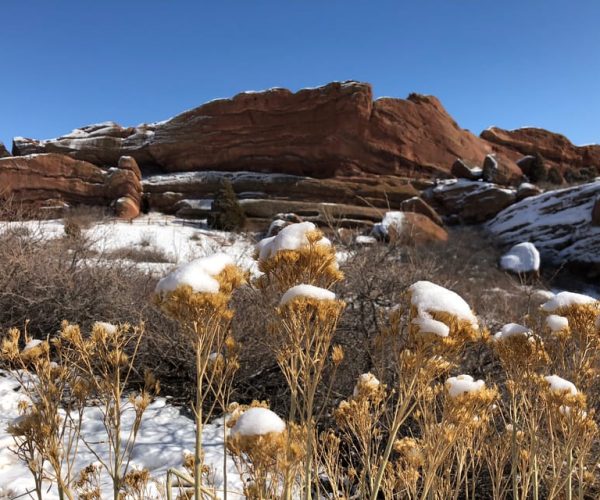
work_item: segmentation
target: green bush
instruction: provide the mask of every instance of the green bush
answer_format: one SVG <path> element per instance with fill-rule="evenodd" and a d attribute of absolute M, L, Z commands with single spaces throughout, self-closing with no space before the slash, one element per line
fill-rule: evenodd
<path fill-rule="evenodd" d="M 223 180 L 215 196 L 211 206 L 211 211 L 208 217 L 208 226 L 211 228 L 230 231 L 240 229 L 244 226 L 246 219 L 244 212 L 238 201 L 230 180 Z"/>

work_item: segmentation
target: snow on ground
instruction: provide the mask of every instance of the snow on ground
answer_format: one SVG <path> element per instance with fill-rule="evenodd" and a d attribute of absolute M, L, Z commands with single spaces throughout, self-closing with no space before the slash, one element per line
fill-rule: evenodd
<path fill-rule="evenodd" d="M 151 473 L 152 477 L 164 483 L 166 479 L 167 469 L 171 467 L 181 467 L 184 452 L 193 451 L 195 439 L 194 424 L 191 419 L 183 415 L 179 409 L 169 404 L 165 398 L 158 398 L 147 408 L 133 452 L 132 465 L 147 468 Z M 19 390 L 19 383 L 5 372 L 0 371 L 0 499 L 10 492 L 27 497 L 25 493 L 33 488 L 33 479 L 25 465 L 19 461 L 10 449 L 14 444 L 13 438 L 6 431 L 7 425 L 20 416 L 17 409 L 19 401 L 26 398 Z M 203 439 L 206 464 L 212 468 L 215 487 L 219 490 L 223 490 L 223 432 L 222 419 L 204 426 Z M 100 443 L 106 438 L 100 410 L 89 406 L 84 415 L 83 434 L 89 442 Z M 227 466 L 228 494 L 230 498 L 241 498 L 242 483 L 232 460 L 228 457 Z M 77 458 L 75 470 L 79 470 L 97 460 L 83 445 Z M 126 439 L 134 416 L 131 411 L 124 416 L 125 424 L 122 435 Z M 108 499 L 111 487 L 107 476 L 102 478 L 102 487 Z M 58 499 L 57 489 L 53 488 L 43 497 L 47 500 Z M 104 460 L 107 456 L 107 447 L 102 444 L 95 445 L 100 452 Z"/>
<path fill-rule="evenodd" d="M 99 222 L 82 231 L 91 243 L 91 248 L 104 256 L 120 250 L 131 251 L 147 251 L 154 250 L 164 255 L 169 262 L 164 263 L 148 262 L 139 262 L 138 267 L 148 270 L 159 276 L 163 275 L 177 264 L 182 264 L 218 252 L 226 253 L 242 268 L 256 273 L 256 264 L 253 259 L 253 245 L 249 238 L 235 233 L 207 229 L 203 223 L 196 221 L 189 221 L 161 214 L 153 213 L 137 217 L 131 222 L 112 219 Z M 52 220 L 8 222 L 0 222 L 0 234 L 9 228 L 22 227 L 27 229 L 31 234 L 48 240 L 64 236 L 64 225 L 61 219 Z"/>

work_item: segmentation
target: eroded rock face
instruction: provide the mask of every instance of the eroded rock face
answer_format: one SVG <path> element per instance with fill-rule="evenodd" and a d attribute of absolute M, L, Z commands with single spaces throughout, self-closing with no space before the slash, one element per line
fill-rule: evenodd
<path fill-rule="evenodd" d="M 0 142 L 0 158 L 11 156 L 11 155 L 4 145 L 4 143 Z"/>
<path fill-rule="evenodd" d="M 143 189 L 150 209 L 171 213 L 175 213 L 181 207 L 177 204 L 186 199 L 189 207 L 195 205 L 201 209 L 210 208 L 209 200 L 224 178 L 229 180 L 239 199 L 264 199 L 302 203 L 327 203 L 382 208 L 389 206 L 398 207 L 404 200 L 418 195 L 418 191 L 404 179 L 389 177 L 354 178 L 350 177 L 317 180 L 313 178 L 283 174 L 270 174 L 251 172 L 209 172 L 193 172 L 152 176 L 143 180 Z M 294 212 L 296 209 L 281 209 L 268 217 L 280 212 Z"/>
<path fill-rule="evenodd" d="M 13 197 L 16 201 L 34 205 L 41 205 L 48 200 L 57 200 L 71 204 L 80 204 L 105 206 L 116 205 L 118 215 L 134 217 L 138 215 L 141 196 L 141 188 L 140 177 L 131 170 L 118 168 L 104 170 L 90 163 L 59 154 L 48 153 L 30 155 L 19 157 L 8 157 L 0 159 L 0 185 L 4 187 L 2 197 Z"/>
<path fill-rule="evenodd" d="M 534 244 L 539 250 L 543 260 L 556 265 L 568 263 L 593 265 L 600 270 L 600 227 L 593 225 L 593 215 L 600 192 L 600 180 L 573 187 L 544 193 L 535 197 L 523 200 L 500 212 L 487 226 L 501 243 L 512 244 L 528 241 Z"/>
<path fill-rule="evenodd" d="M 125 128 L 111 122 L 80 128 L 65 136 L 46 141 L 16 138 L 13 143 L 13 154 L 56 152 L 104 166 L 113 166 L 122 155 L 133 156 L 142 169 L 157 167 L 169 172 L 219 170 L 281 173 L 322 178 L 345 176 L 366 176 L 377 174 L 416 177 L 434 173 L 448 176 L 451 165 L 457 157 L 480 164 L 486 155 L 494 151 L 492 145 L 458 126 L 435 97 L 412 94 L 406 99 L 382 98 L 374 101 L 370 84 L 354 82 L 335 82 L 319 88 L 301 90 L 295 93 L 285 89 L 273 89 L 262 92 L 237 94 L 234 98 L 215 100 L 160 123 Z M 516 178 L 520 175 L 519 169 L 510 158 L 501 157 Z"/>
<path fill-rule="evenodd" d="M 481 138 L 496 146 L 506 156 L 516 161 L 526 156 L 532 156 L 538 153 L 542 155 L 547 168 L 555 167 L 564 175 L 573 175 L 594 176 L 600 174 L 600 145 L 576 146 L 569 141 L 565 136 L 542 129 L 529 127 L 513 130 L 505 130 L 494 126 L 480 133 Z"/>
<path fill-rule="evenodd" d="M 426 193 L 442 215 L 455 216 L 464 222 L 471 223 L 483 222 L 492 218 L 502 210 L 516 201 L 516 190 L 505 188 L 492 183 L 471 181 L 463 179 L 443 181 Z"/>

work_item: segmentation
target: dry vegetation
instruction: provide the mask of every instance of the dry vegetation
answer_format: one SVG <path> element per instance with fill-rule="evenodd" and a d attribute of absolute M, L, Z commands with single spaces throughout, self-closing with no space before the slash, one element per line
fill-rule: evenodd
<path fill-rule="evenodd" d="M 333 249 L 319 244 L 321 234 L 307 233 L 307 245 L 260 259 L 261 279 L 247 282 L 241 270 L 228 265 L 216 274 L 219 292 L 197 292 L 187 285 L 153 294 L 156 280 L 131 263 L 116 259 L 98 259 L 78 230 L 71 228 L 63 238 L 48 242 L 16 226 L 0 239 L 0 326 L 4 334 L 2 357 L 4 367 L 38 375 L 27 391 L 43 405 L 23 406 L 24 424 L 12 431 L 28 464 L 47 463 L 64 498 L 100 498 L 95 481 L 100 470 L 90 467 L 77 477 L 65 464 L 72 463 L 73 448 L 64 448 L 58 435 L 78 435 L 77 416 L 90 396 L 105 408 L 107 437 L 115 450 L 113 462 L 99 464 L 112 478 L 114 498 L 142 498 L 151 479 L 146 472 L 128 470 L 128 457 L 136 437 L 123 446 L 113 438 L 118 432 L 123 400 L 133 406 L 139 418 L 158 387 L 190 405 L 198 432 L 194 454 L 185 458 L 183 469 L 169 470 L 162 493 L 168 498 L 213 498 L 216 494 L 203 465 L 201 430 L 210 415 L 229 411 L 231 435 L 225 445 L 246 480 L 244 493 L 250 498 L 412 498 L 417 499 L 534 498 L 599 498 L 597 409 L 600 402 L 600 333 L 597 326 L 598 303 L 566 307 L 555 311 L 568 319 L 568 327 L 550 334 L 533 290 L 539 283 L 519 283 L 496 269 L 497 256 L 491 245 L 470 229 L 454 235 L 451 245 L 424 249 L 390 245 L 345 249 L 348 258 L 338 270 Z M 479 315 L 478 326 L 440 310 L 431 318 L 448 329 L 447 337 L 423 332 L 414 322 L 419 316 L 408 287 L 419 280 L 428 280 L 458 292 Z M 246 409 L 264 407 L 286 416 L 286 430 L 254 434 L 235 433 Z M 302 283 L 333 290 L 338 298 L 324 300 L 300 295 L 282 304 L 279 300 L 289 288 Z M 508 322 L 523 323 L 530 332 L 494 342 L 489 335 Z M 44 339 L 42 343 L 23 349 L 23 335 Z M 546 377 L 556 374 L 573 384 L 554 385 Z M 43 498 L 39 466 L 30 466 Z M 61 418 L 57 411 L 60 404 L 75 418 Z M 27 324 L 27 335 L 9 328 Z M 95 324 L 99 319 L 120 325 Z"/>

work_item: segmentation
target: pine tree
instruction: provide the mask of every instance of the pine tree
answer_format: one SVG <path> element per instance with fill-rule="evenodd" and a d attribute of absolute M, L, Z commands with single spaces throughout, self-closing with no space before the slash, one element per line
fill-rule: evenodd
<path fill-rule="evenodd" d="M 231 183 L 228 179 L 222 179 L 211 206 L 211 211 L 208 217 L 208 226 L 215 229 L 232 231 L 240 229 L 244 226 L 246 219 L 243 209 L 239 203 Z"/>

